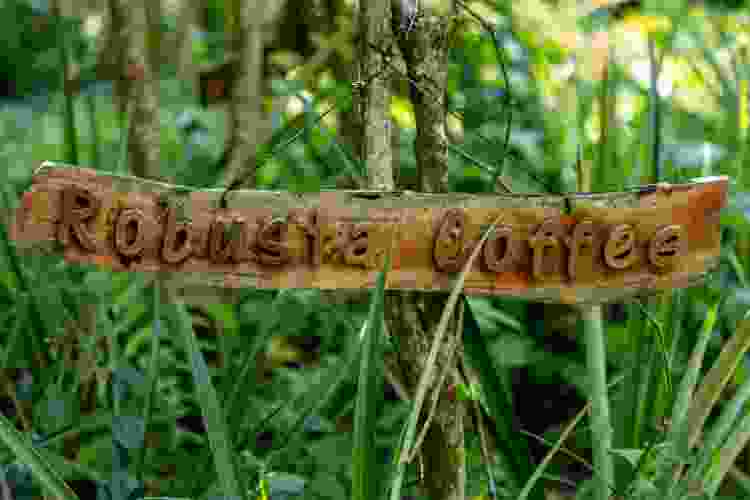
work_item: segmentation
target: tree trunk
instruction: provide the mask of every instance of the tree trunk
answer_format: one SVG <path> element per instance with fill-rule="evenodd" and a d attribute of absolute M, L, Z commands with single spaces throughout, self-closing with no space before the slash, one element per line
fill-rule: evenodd
<path fill-rule="evenodd" d="M 382 54 L 393 44 L 394 38 L 391 27 L 398 26 L 397 40 L 410 78 L 417 85 L 412 85 L 410 95 L 415 110 L 417 131 L 415 150 L 418 168 L 418 191 L 447 193 L 447 140 L 444 128 L 449 21 L 455 10 L 454 4 L 448 13 L 430 9 L 421 13 L 415 24 L 400 26 L 400 21 L 409 17 L 400 11 L 401 2 L 394 2 L 391 13 L 386 2 L 364 2 L 359 5 L 359 65 L 354 97 L 354 113 L 358 128 L 364 135 L 361 142 L 361 155 L 368 168 L 367 181 L 369 189 L 391 190 L 395 188 L 392 158 L 392 133 L 389 120 L 389 107 L 391 84 Z M 437 324 L 447 301 L 447 293 L 434 293 L 388 291 L 385 298 L 386 327 L 399 347 L 397 362 L 404 376 L 407 392 L 414 394 L 428 355 Z M 448 400 L 447 388 L 440 394 L 433 423 L 428 431 L 421 451 L 424 458 L 424 478 L 420 488 L 432 500 L 464 499 L 465 489 L 464 418 L 467 404 Z M 455 335 L 460 326 L 455 313 L 449 324 L 448 336 Z M 443 351 L 438 357 L 438 373 L 445 367 L 447 352 Z"/>
<path fill-rule="evenodd" d="M 197 69 L 193 61 L 193 46 L 194 36 L 197 32 L 204 31 L 200 21 L 201 17 L 200 12 L 204 3 L 203 0 L 182 0 L 178 6 L 177 17 L 177 28 L 173 42 L 173 47 L 177 62 L 177 70 L 179 79 L 183 82 L 193 82 L 197 75 Z"/>
<path fill-rule="evenodd" d="M 269 19 L 268 11 L 271 6 L 268 0 L 250 0 L 243 2 L 236 1 L 228 2 L 227 33 L 230 40 L 229 57 L 238 61 L 230 102 L 227 109 L 227 138 L 225 151 L 229 156 L 224 178 L 227 185 L 237 182 L 236 187 L 256 188 L 256 149 L 270 135 L 271 125 L 269 118 L 263 109 L 264 89 L 263 81 L 264 51 L 265 33 L 273 19 Z"/>

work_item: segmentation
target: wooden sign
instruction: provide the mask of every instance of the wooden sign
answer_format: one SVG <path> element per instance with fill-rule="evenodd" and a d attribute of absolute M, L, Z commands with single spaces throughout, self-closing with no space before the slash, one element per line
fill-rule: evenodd
<path fill-rule="evenodd" d="M 199 190 L 46 162 L 37 170 L 17 212 L 9 233 L 19 249 L 61 252 L 69 262 L 93 263 L 119 271 L 168 271 L 177 273 L 183 285 L 198 284 L 223 287 L 350 289 L 372 288 L 389 252 L 392 260 L 386 288 L 403 290 L 450 291 L 457 275 L 488 226 L 501 214 L 501 222 L 486 242 L 467 277 L 464 293 L 512 296 L 537 301 L 577 304 L 602 303 L 698 283 L 719 263 L 720 245 L 719 215 L 726 202 L 728 177 L 699 178 L 688 184 L 643 186 L 626 192 L 602 193 L 496 195 L 492 194 L 426 194 L 410 192 L 328 191 L 301 194 L 256 190 L 231 191 L 226 198 L 226 209 L 219 208 L 223 189 Z"/>

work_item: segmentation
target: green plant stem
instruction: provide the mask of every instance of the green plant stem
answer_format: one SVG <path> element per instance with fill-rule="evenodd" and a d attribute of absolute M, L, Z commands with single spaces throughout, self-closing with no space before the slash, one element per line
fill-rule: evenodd
<path fill-rule="evenodd" d="M 586 346 L 587 364 L 590 381 L 590 393 L 592 405 L 591 412 L 591 426 L 593 437 L 593 451 L 594 465 L 598 474 L 595 499 L 608 500 L 610 487 L 613 483 L 613 461 L 609 452 L 612 446 L 613 429 L 610 422 L 609 401 L 607 392 L 606 373 L 606 349 L 604 339 L 604 329 L 601 306 L 586 307 L 582 312 L 584 339 Z"/>
<path fill-rule="evenodd" d="M 614 464 L 610 452 L 613 441 L 613 429 L 610 420 L 609 400 L 607 390 L 605 333 L 601 306 L 585 306 L 581 311 L 584 342 L 586 347 L 587 369 L 589 384 L 589 397 L 591 401 L 591 425 L 594 467 L 597 473 L 594 483 L 594 499 L 599 500 L 610 500 L 609 490 L 614 486 Z M 576 119 L 578 134 L 576 166 L 577 166 L 577 191 L 594 192 L 591 162 L 584 162 L 582 157 L 584 153 L 586 136 L 584 132 L 580 84 L 575 87 L 579 105 Z M 602 124 L 602 152 L 607 152 L 607 119 Z M 602 83 L 602 106 L 606 109 L 608 84 L 606 79 Z"/>
<path fill-rule="evenodd" d="M 153 282 L 153 327 L 151 347 L 151 357 L 149 363 L 148 380 L 148 388 L 145 397 L 145 406 L 143 411 L 144 433 L 147 431 L 148 425 L 152 418 L 152 413 L 153 401 L 156 393 L 157 381 L 159 370 L 159 350 L 161 323 L 160 306 L 161 300 L 160 287 L 164 285 L 162 279 L 158 279 Z M 144 466 L 146 454 L 146 445 L 144 441 L 144 445 L 139 450 L 136 461 L 136 467 L 137 479 L 143 481 Z"/>
<path fill-rule="evenodd" d="M 19 432 L 12 423 L 4 415 L 0 415 L 0 441 L 11 450 L 20 461 L 30 466 L 33 477 L 50 493 L 60 500 L 78 500 L 77 495 L 62 479 L 56 470 L 51 467 L 42 457 L 25 435 Z"/>
<path fill-rule="evenodd" d="M 75 121 L 74 98 L 72 92 L 68 84 L 68 78 L 70 65 L 66 39 L 62 16 L 58 2 L 53 2 L 51 6 L 52 13 L 56 25 L 59 56 L 59 72 L 62 83 L 62 87 L 64 100 L 64 110 L 63 114 L 64 124 L 64 128 L 65 162 L 72 164 L 78 164 L 77 143 Z"/>

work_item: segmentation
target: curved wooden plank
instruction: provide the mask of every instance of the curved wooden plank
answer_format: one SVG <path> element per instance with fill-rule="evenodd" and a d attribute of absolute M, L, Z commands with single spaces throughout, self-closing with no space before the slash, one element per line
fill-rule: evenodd
<path fill-rule="evenodd" d="M 728 177 L 697 178 L 688 184 L 643 186 L 621 193 L 578 193 L 562 195 L 427 194 L 410 192 L 330 191 L 299 194 L 258 190 L 233 191 L 227 197 L 227 209 L 218 208 L 223 189 L 198 190 L 131 177 L 109 175 L 89 169 L 45 162 L 37 171 L 11 226 L 10 234 L 19 249 L 61 252 L 69 262 L 94 263 L 119 271 L 167 271 L 179 273 L 182 284 L 227 287 L 348 289 L 371 288 L 388 252 L 393 266 L 386 285 L 393 290 L 450 291 L 454 278 L 487 226 L 502 213 L 502 224 L 486 244 L 466 280 L 465 293 L 513 296 L 536 301 L 578 304 L 602 303 L 699 283 L 718 264 L 720 249 L 719 213 L 726 203 Z"/>

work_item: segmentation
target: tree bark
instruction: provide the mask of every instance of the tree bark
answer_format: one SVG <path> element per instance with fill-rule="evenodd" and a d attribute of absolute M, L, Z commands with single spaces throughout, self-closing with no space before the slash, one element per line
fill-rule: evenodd
<path fill-rule="evenodd" d="M 425 10 L 414 23 L 402 32 L 400 24 L 391 20 L 404 18 L 400 9 L 401 2 L 393 2 L 392 13 L 385 2 L 362 1 L 359 12 L 359 65 L 354 97 L 354 118 L 364 135 L 361 142 L 361 156 L 368 168 L 367 181 L 369 189 L 391 190 L 395 188 L 392 158 L 393 138 L 389 117 L 391 84 L 383 56 L 393 46 L 394 36 L 392 28 L 398 26 L 396 36 L 412 84 L 410 96 L 415 109 L 417 132 L 415 151 L 418 168 L 417 190 L 436 193 L 447 193 L 447 140 L 444 128 L 447 75 L 448 33 L 451 16 L 456 11 L 452 1 L 448 11 Z M 442 293 L 400 292 L 390 291 L 385 296 L 385 312 L 387 329 L 399 348 L 396 357 L 409 393 L 414 394 L 427 358 L 435 331 L 448 296 Z M 449 401 L 446 387 L 439 398 L 433 423 L 428 431 L 421 450 L 424 458 L 424 478 L 420 488 L 432 500 L 448 500 L 463 499 L 465 494 L 464 418 L 467 409 L 465 403 Z M 449 323 L 448 337 L 455 335 L 460 326 L 455 312 Z M 438 355 L 438 373 L 446 367 L 447 348 Z M 462 350 L 459 340 L 458 353 Z"/>
<path fill-rule="evenodd" d="M 201 18 L 200 11 L 204 2 L 201 0 L 182 0 L 179 5 L 177 13 L 177 28 L 174 40 L 174 52 L 177 59 L 177 71 L 179 79 L 184 82 L 194 82 L 197 74 L 197 68 L 193 61 L 193 47 L 194 35 L 198 32 L 203 31 L 200 20 Z"/>
<path fill-rule="evenodd" d="M 229 57 L 236 58 L 238 70 L 231 93 L 232 98 L 227 108 L 227 139 L 225 149 L 229 157 L 224 176 L 225 184 L 229 185 L 241 179 L 236 187 L 254 188 L 256 184 L 256 148 L 270 136 L 271 123 L 263 108 L 263 100 L 265 95 L 263 81 L 265 32 L 274 21 L 267 13 L 272 6 L 268 0 L 255 0 L 242 2 L 236 1 L 228 2 L 227 31 L 230 40 Z M 280 9 L 274 9 L 277 15 Z"/>

